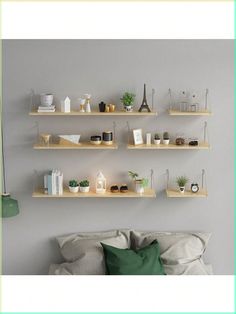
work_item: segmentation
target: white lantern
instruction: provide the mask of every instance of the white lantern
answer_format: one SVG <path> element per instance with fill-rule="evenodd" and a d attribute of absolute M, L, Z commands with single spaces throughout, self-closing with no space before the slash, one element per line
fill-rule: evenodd
<path fill-rule="evenodd" d="M 70 112 L 70 104 L 71 102 L 69 97 L 67 96 L 65 99 L 61 100 L 61 112 L 65 112 L 66 113 Z"/>
<path fill-rule="evenodd" d="M 102 173 L 103 172 L 99 171 L 96 178 L 96 193 L 105 193 L 106 191 L 106 179 Z"/>

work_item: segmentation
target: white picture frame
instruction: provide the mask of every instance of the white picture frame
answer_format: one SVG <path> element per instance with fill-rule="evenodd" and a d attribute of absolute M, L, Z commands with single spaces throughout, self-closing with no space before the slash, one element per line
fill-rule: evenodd
<path fill-rule="evenodd" d="M 142 129 L 134 129 L 133 132 L 134 145 L 142 145 L 144 143 L 143 140 Z"/>

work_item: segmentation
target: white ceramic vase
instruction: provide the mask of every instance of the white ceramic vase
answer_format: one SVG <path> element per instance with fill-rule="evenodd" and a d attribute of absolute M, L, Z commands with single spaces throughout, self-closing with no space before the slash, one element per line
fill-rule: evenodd
<path fill-rule="evenodd" d="M 73 187 L 69 186 L 69 191 L 72 193 L 77 193 L 79 190 L 79 186 L 75 187 Z"/>
<path fill-rule="evenodd" d="M 163 139 L 163 143 L 164 145 L 168 145 L 170 141 L 169 139 Z"/>
<path fill-rule="evenodd" d="M 133 110 L 133 106 L 126 106 L 124 107 L 126 112 L 132 112 Z"/>
<path fill-rule="evenodd" d="M 154 139 L 154 144 L 159 145 L 161 141 L 160 139 Z"/>
<path fill-rule="evenodd" d="M 185 186 L 181 187 L 179 187 L 180 193 L 182 193 L 182 195 L 185 191 Z"/>
<path fill-rule="evenodd" d="M 90 189 L 90 187 L 89 186 L 85 187 L 81 187 L 80 185 L 80 192 L 84 193 L 88 193 Z"/>

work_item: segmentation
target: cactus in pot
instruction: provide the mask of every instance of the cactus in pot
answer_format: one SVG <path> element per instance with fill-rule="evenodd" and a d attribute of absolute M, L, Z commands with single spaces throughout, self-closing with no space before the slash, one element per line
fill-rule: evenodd
<path fill-rule="evenodd" d="M 80 191 L 80 192 L 85 193 L 89 192 L 90 188 L 90 184 L 88 180 L 84 180 L 79 183 Z"/>
<path fill-rule="evenodd" d="M 155 133 L 154 138 L 154 144 L 159 145 L 161 141 L 161 139 L 158 133 Z"/>
<path fill-rule="evenodd" d="M 70 180 L 69 183 L 69 191 L 72 193 L 77 193 L 79 189 L 79 186 L 77 180 L 73 179 L 74 180 Z"/>
<path fill-rule="evenodd" d="M 168 132 L 164 132 L 163 135 L 163 144 L 168 145 L 170 141 L 170 137 Z"/>

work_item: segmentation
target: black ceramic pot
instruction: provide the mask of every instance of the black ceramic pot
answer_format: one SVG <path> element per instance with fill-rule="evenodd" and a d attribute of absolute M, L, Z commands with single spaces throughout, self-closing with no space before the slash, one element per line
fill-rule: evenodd
<path fill-rule="evenodd" d="M 102 133 L 102 137 L 103 141 L 107 142 L 111 142 L 113 139 L 113 133 L 111 131 L 107 131 Z"/>
<path fill-rule="evenodd" d="M 103 101 L 99 103 L 99 111 L 101 112 L 105 112 L 106 105 Z"/>

